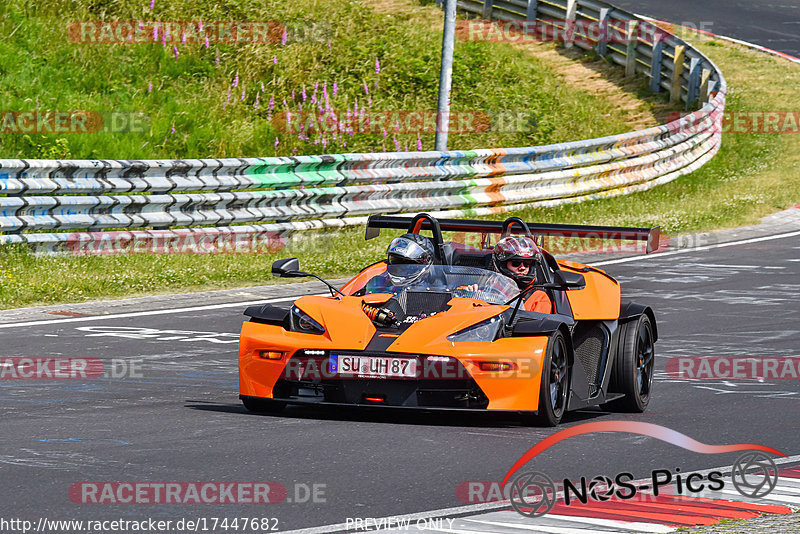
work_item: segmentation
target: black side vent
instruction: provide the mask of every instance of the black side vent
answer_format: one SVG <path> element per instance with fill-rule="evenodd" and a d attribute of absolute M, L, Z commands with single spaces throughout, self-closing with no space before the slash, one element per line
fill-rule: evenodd
<path fill-rule="evenodd" d="M 600 364 L 602 360 L 603 349 L 606 343 L 606 337 L 605 333 L 599 325 L 589 330 L 584 335 L 577 339 L 574 348 L 575 355 L 584 367 L 589 385 L 589 392 L 590 396 L 595 395 L 598 389 L 599 381 L 601 377 Z"/>

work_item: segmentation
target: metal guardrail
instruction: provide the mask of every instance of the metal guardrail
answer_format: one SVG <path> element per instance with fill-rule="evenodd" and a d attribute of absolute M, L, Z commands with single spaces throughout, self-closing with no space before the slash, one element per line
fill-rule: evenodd
<path fill-rule="evenodd" d="M 683 119 L 645 130 L 597 139 L 537 147 L 438 152 L 351 154 L 264 158 L 152 161 L 88 161 L 0 160 L 0 223 L 0 244 L 27 243 L 49 252 L 101 240 L 107 230 L 130 230 L 131 239 L 164 239 L 196 233 L 252 236 L 364 224 L 366 214 L 428 211 L 443 216 L 500 214 L 533 203 L 549 206 L 646 190 L 698 169 L 715 155 L 720 145 L 722 116 L 727 88 L 723 75 L 709 59 L 673 34 L 662 40 L 637 37 L 627 44 L 575 42 L 575 46 L 593 49 L 626 69 L 627 74 L 649 77 L 651 90 L 668 90 L 673 100 L 685 102 L 688 110 L 698 101 L 703 107 Z M 595 0 L 459 0 L 459 8 L 487 19 L 506 21 L 528 20 L 567 28 L 574 20 L 626 25 L 647 24 L 628 12 Z"/>

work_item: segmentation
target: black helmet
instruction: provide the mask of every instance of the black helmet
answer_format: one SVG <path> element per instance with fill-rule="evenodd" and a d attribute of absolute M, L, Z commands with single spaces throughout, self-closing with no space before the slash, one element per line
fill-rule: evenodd
<path fill-rule="evenodd" d="M 496 271 L 515 280 L 521 290 L 536 281 L 536 269 L 540 254 L 540 249 L 532 238 L 525 236 L 518 237 L 506 237 L 501 239 L 496 245 L 494 249 L 493 256 L 494 267 Z M 520 274 L 508 268 L 508 261 L 515 261 L 529 264 L 529 266 L 527 274 Z"/>
<path fill-rule="evenodd" d="M 434 247 L 430 239 L 419 234 L 407 233 L 393 240 L 388 248 L 387 253 L 388 272 L 394 283 L 403 283 L 407 284 L 421 278 L 430 268 L 433 264 L 434 256 Z M 395 267 L 398 266 L 419 266 L 418 268 L 412 267 Z"/>

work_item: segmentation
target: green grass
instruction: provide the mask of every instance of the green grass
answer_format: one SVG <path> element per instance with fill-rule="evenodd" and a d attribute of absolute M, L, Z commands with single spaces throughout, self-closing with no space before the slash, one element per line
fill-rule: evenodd
<path fill-rule="evenodd" d="M 40 134 L 7 133 L 0 136 L 0 158 L 38 157 L 132 159 L 281 156 L 285 155 L 417 149 L 417 133 L 375 132 L 350 136 L 312 136 L 307 140 L 283 131 L 274 122 L 285 117 L 283 102 L 295 113 L 300 109 L 304 87 L 308 100 L 303 108 L 308 112 L 315 86 L 320 100 L 326 83 L 331 108 L 342 114 L 355 107 L 376 111 L 436 109 L 441 32 L 419 20 L 437 11 L 431 6 L 416 6 L 414 10 L 391 15 L 376 13 L 365 0 L 223 0 L 211 3 L 192 0 L 156 0 L 153 12 L 145 0 L 22 0 L 0 4 L 0 34 L 7 36 L 0 43 L 0 92 L 3 96 L 3 110 L 88 110 L 140 114 L 150 119 L 143 131 L 122 133 Z M 518 111 L 537 116 L 537 126 L 526 131 L 451 134 L 450 146 L 459 148 L 536 145 L 612 134 L 627 130 L 624 116 L 610 117 L 614 103 L 560 83 L 549 65 L 522 51 L 499 43 L 463 42 L 456 48 L 452 98 L 454 110 L 487 112 Z M 235 44 L 171 43 L 106 44 L 74 43 L 66 31 L 72 22 L 89 20 L 152 21 L 219 21 L 274 21 L 315 24 L 318 29 L 311 40 L 281 44 Z M 422 149 L 433 149 L 433 132 L 420 135 Z M 270 113 L 270 98 L 276 103 Z"/>
<path fill-rule="evenodd" d="M 298 255 L 303 269 L 329 277 L 350 274 L 383 255 L 389 235 L 364 243 L 362 228 L 325 233 L 295 234 L 290 247 L 278 254 L 169 256 L 163 255 L 33 257 L 27 250 L 12 248 L 0 251 L 0 308 L 145 294 L 254 285 L 275 282 L 268 274 L 273 259 Z M 534 221 L 646 226 L 659 224 L 668 235 L 736 226 L 755 222 L 762 216 L 800 202 L 800 136 L 786 135 L 725 134 L 721 152 L 702 170 L 646 192 L 551 209 L 530 208 L 517 215 Z M 730 84 L 729 111 L 800 109 L 800 67 L 728 44 L 704 40 L 698 45 L 722 68 Z M 399 107 L 429 102 L 435 92 L 435 72 L 427 78 L 419 71 L 396 87 L 388 82 L 419 59 L 405 56 L 403 48 L 422 54 L 411 38 L 395 49 L 390 42 L 364 35 L 362 41 L 346 34 L 336 37 L 352 44 L 346 48 L 353 64 L 363 63 L 365 67 L 333 71 L 344 87 L 374 73 L 374 46 L 383 46 L 381 87 L 402 99 Z M 195 115 L 207 95 L 196 94 L 177 107 L 186 110 L 185 120 L 214 123 L 216 143 L 209 144 L 210 154 L 269 155 L 267 148 L 230 134 L 223 119 L 208 112 Z M 522 78 L 514 80 L 514 89 L 502 90 L 506 104 L 518 98 L 545 103 L 550 96 L 534 97 L 549 89 L 558 101 L 574 89 L 530 85 L 540 73 L 519 72 Z M 494 98 L 479 89 L 482 77 L 468 75 L 454 84 L 463 87 L 454 102 L 463 109 L 475 109 Z M 486 69 L 505 69 L 488 58 L 500 54 L 517 58 L 517 50 L 493 44 L 482 57 L 484 44 L 461 48 L 459 61 L 470 61 L 473 53 L 487 61 Z M 569 105 L 563 102 L 551 115 L 567 125 L 557 125 L 562 133 L 550 132 L 548 140 L 558 140 L 570 126 L 583 137 L 588 127 L 597 136 L 603 132 L 569 119 Z M 242 80 L 248 64 L 242 57 L 230 55 L 223 67 L 209 67 L 209 72 L 228 68 L 212 99 L 221 107 L 220 94 L 237 69 Z M 348 23 L 348 16 L 365 17 L 369 15 L 350 13 L 346 3 L 334 4 L 331 17 L 356 33 L 360 25 Z M 147 146 L 162 157 L 197 155 L 189 146 L 163 147 Z M 395 23 L 428 39 L 433 48 L 436 40 L 414 24 L 413 15 L 398 16 Z M 172 97 L 189 96 L 184 77 L 164 82 L 164 91 L 173 91 Z M 578 92 L 576 97 L 595 107 L 577 114 L 581 117 L 603 114 L 604 104 Z M 279 86 L 289 88 L 302 84 L 303 78 L 290 78 L 286 73 Z M 474 138 L 475 146 L 500 146 L 488 135 Z M 156 70 L 141 76 L 131 71 L 139 86 L 155 75 Z M 242 110 L 240 120 L 232 123 L 243 129 L 247 114 Z M 4 76 L 10 73 L 20 84 L 23 79 L 3 65 Z M 606 125 L 603 118 L 595 123 L 597 128 L 620 128 Z M 123 143 L 129 149 L 140 154 L 145 149 Z M 163 125 L 170 122 L 168 111 L 156 110 L 164 114 Z M 659 107 L 659 97 L 649 101 L 653 109 Z M 314 52 L 326 57 L 327 45 Z M 71 150 L 81 148 L 83 140 L 70 145 Z M 114 144 L 96 145 L 111 152 Z M 101 50 L 76 54 L 111 54 Z M 120 87 L 119 98 L 131 97 Z M 90 143 L 80 150 L 98 149 Z M 526 144 L 506 137 L 510 144 Z M 299 1 L 305 8 L 316 3 Z M 312 53 L 302 61 L 314 62 Z M 397 73 L 388 67 L 395 62 Z M 27 81 L 29 91 L 36 83 Z M 152 97 L 139 95 L 143 102 Z M 43 76 L 38 83 L 49 83 Z"/>

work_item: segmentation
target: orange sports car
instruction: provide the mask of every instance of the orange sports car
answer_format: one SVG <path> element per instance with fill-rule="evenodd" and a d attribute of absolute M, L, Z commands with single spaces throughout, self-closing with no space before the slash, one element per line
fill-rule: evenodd
<path fill-rule="evenodd" d="M 622 301 L 619 282 L 602 270 L 570 261 L 559 261 L 539 246 L 531 283 L 525 288 L 492 267 L 492 237 L 523 234 L 541 244 L 542 236 L 599 236 L 605 239 L 646 240 L 648 253 L 658 247 L 659 229 L 527 224 L 517 217 L 502 221 L 439 220 L 425 213 L 412 217 L 373 215 L 368 219 L 366 238 L 377 237 L 382 229 L 404 230 L 418 240 L 423 232 L 431 233 L 432 261 L 421 265 L 394 265 L 382 260 L 367 267 L 339 289 L 313 274 L 301 272 L 296 258 L 275 261 L 272 274 L 281 277 L 313 276 L 328 285 L 330 296 L 302 296 L 288 309 L 268 305 L 248 307 L 239 345 L 240 398 L 249 411 L 279 412 L 288 404 L 316 404 L 396 408 L 497 411 L 520 413 L 525 421 L 556 426 L 565 412 L 598 404 L 617 411 L 644 411 L 651 395 L 657 329 L 654 313 L 648 306 Z"/>

